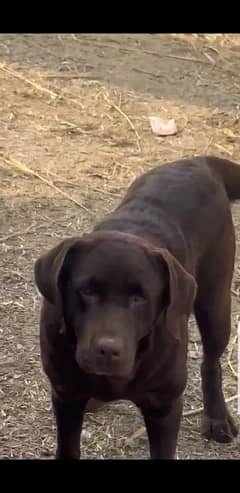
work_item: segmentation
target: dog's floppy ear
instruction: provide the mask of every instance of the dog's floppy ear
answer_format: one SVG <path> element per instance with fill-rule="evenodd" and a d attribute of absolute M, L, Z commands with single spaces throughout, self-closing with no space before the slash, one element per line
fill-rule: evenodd
<path fill-rule="evenodd" d="M 167 328 L 174 338 L 179 340 L 181 336 L 181 325 L 183 322 L 184 318 L 187 319 L 191 313 L 197 290 L 197 285 L 193 276 L 187 272 L 174 256 L 166 249 L 159 249 L 156 253 L 159 260 L 163 260 L 167 269 L 168 275 L 168 291 L 167 295 L 168 303 L 166 309 L 166 316 L 165 320 Z"/>
<path fill-rule="evenodd" d="M 34 266 L 34 272 L 35 282 L 39 291 L 44 298 L 48 301 L 53 304 L 57 303 L 58 295 L 58 281 L 61 270 L 63 266 L 64 261 L 67 255 L 72 248 L 82 245 L 85 242 L 79 238 L 70 238 L 63 241 L 55 247 L 50 250 L 45 254 L 38 258 Z"/>

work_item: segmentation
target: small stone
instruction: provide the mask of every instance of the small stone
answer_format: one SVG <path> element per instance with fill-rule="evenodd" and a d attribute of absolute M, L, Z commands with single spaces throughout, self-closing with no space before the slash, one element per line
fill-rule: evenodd
<path fill-rule="evenodd" d="M 91 433 L 88 431 L 87 430 L 83 430 L 81 434 L 81 438 L 85 441 L 90 440 L 91 436 Z"/>

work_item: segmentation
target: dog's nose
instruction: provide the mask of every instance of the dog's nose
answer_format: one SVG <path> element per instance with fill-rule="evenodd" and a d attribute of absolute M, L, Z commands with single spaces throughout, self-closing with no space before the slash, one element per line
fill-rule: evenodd
<path fill-rule="evenodd" d="M 95 344 L 95 348 L 97 356 L 99 359 L 104 360 L 116 361 L 121 357 L 122 347 L 121 341 L 119 339 L 108 337 L 103 337 L 98 339 Z"/>

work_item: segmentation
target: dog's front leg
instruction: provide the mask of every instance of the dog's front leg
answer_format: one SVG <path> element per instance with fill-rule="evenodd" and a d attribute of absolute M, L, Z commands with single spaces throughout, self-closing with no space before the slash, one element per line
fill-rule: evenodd
<path fill-rule="evenodd" d="M 71 399 L 65 396 L 60 396 L 53 392 L 52 397 L 52 403 L 56 421 L 57 435 L 57 449 L 55 458 L 59 460 L 80 460 L 80 439 L 85 408 L 87 400 L 85 399 Z"/>
<path fill-rule="evenodd" d="M 156 460 L 160 460 L 175 459 L 178 434 L 179 431 L 182 413 L 182 398 L 178 398 L 167 407 L 163 409 L 159 408 L 160 410 L 143 407 L 141 410 L 145 423 L 150 445 L 150 458 Z"/>

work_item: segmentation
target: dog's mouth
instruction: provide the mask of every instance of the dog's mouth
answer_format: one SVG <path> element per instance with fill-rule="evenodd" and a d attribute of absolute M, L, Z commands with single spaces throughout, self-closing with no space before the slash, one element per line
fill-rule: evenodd
<path fill-rule="evenodd" d="M 148 341 L 149 337 L 147 336 L 140 340 L 136 352 L 135 357 L 131 362 L 127 362 L 122 361 L 121 364 L 115 364 L 111 365 L 99 363 L 96 360 L 96 358 L 92 358 L 89 353 L 76 353 L 76 359 L 78 364 L 82 371 L 92 377 L 102 378 L 112 382 L 116 381 L 120 382 L 130 382 L 133 380 L 146 351 L 148 347 Z"/>
<path fill-rule="evenodd" d="M 85 361 L 84 363 L 78 361 L 78 364 L 81 369 L 90 376 L 94 377 L 98 377 L 105 378 L 109 380 L 122 380 L 127 381 L 131 380 L 134 376 L 135 372 L 135 363 L 132 368 L 126 369 L 120 368 L 116 369 L 100 368 L 95 365 L 96 364 L 91 365 L 90 363 Z"/>
<path fill-rule="evenodd" d="M 93 357 L 90 352 L 84 352 L 76 351 L 76 360 L 79 367 L 82 371 L 90 376 L 95 377 L 99 377 L 109 379 L 115 379 L 129 381 L 134 377 L 136 366 L 136 361 L 125 361 L 124 358 L 120 361 L 102 361 L 98 361 L 94 354 Z"/>
<path fill-rule="evenodd" d="M 123 380 L 128 381 L 132 379 L 134 374 L 134 367 L 132 370 L 127 372 L 119 371 L 118 372 L 112 371 L 93 369 L 88 369 L 87 373 L 92 376 L 107 378 L 109 380 Z"/>
<path fill-rule="evenodd" d="M 114 373 L 109 371 L 96 370 L 95 372 L 94 370 L 94 374 L 98 376 L 102 376 L 111 377 L 118 376 Z"/>

